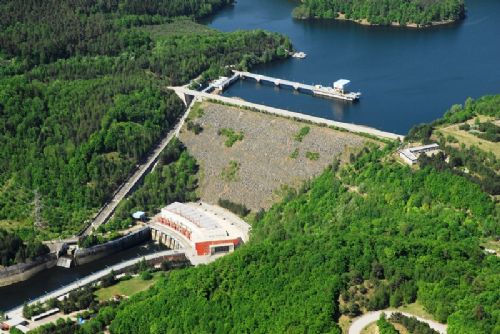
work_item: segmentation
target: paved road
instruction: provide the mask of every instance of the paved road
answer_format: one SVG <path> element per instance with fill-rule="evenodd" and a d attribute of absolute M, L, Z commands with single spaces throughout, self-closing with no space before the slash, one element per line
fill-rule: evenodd
<path fill-rule="evenodd" d="M 388 318 L 390 315 L 397 311 L 387 310 L 382 311 L 376 311 L 367 313 L 359 317 L 354 320 L 349 328 L 348 334 L 360 334 L 363 329 L 370 324 L 376 321 L 380 318 L 381 313 L 385 313 Z M 426 319 L 407 313 L 403 312 L 399 312 L 406 316 L 410 317 L 414 317 L 423 322 L 427 323 L 432 328 L 442 334 L 447 334 L 447 325 L 443 324 L 430 320 Z"/>
<path fill-rule="evenodd" d="M 184 100 L 183 95 L 190 95 L 200 99 L 213 100 L 241 107 L 254 109 L 285 117 L 300 119 L 318 124 L 324 124 L 328 126 L 332 126 L 345 129 L 352 132 L 359 133 L 364 133 L 393 140 L 402 140 L 404 136 L 388 132 L 365 126 L 335 121 L 304 114 L 276 108 L 250 102 L 238 99 L 207 93 L 191 90 L 186 87 L 168 87 L 173 90 Z"/>
<path fill-rule="evenodd" d="M 167 250 L 143 256 L 141 256 L 122 262 L 92 274 L 72 283 L 33 300 L 30 304 L 37 302 L 44 302 L 52 298 L 57 298 L 66 294 L 78 288 L 89 284 L 99 280 L 113 271 L 118 271 L 129 267 L 143 260 L 151 260 L 166 256 L 178 254 L 184 254 L 184 250 Z M 22 317 L 22 311 L 23 307 L 22 305 L 6 312 L 9 318 L 16 317 Z"/>
<path fill-rule="evenodd" d="M 122 184 L 114 194 L 112 200 L 105 204 L 96 215 L 91 223 L 82 233 L 82 235 L 88 235 L 109 219 L 122 199 L 127 195 L 139 180 L 143 177 L 153 164 L 157 161 L 160 154 L 174 137 L 178 137 L 180 131 L 190 111 L 191 107 L 189 107 L 176 125 L 173 130 L 170 131 L 149 156 L 146 162 L 138 166 L 138 167 L 132 176 L 123 184 Z"/>

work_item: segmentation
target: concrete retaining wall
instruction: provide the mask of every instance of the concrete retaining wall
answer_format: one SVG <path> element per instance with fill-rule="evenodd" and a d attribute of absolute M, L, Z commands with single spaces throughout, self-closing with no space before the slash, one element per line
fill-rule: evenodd
<path fill-rule="evenodd" d="M 120 238 L 103 244 L 83 249 L 79 249 L 75 252 L 74 256 L 74 260 L 76 265 L 82 265 L 109 255 L 118 252 L 149 240 L 151 239 L 151 232 L 149 227 L 144 227 L 144 228 Z"/>
<path fill-rule="evenodd" d="M 39 257 L 33 261 L 28 262 L 10 266 L 0 270 L 0 286 L 4 286 L 27 280 L 35 275 L 42 270 L 50 268 L 56 265 L 57 261 L 57 255 L 54 253 L 49 253 L 49 254 Z"/>

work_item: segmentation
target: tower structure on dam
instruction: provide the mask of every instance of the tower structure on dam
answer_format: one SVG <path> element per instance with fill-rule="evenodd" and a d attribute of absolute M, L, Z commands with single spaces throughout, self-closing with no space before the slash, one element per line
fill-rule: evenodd
<path fill-rule="evenodd" d="M 162 209 L 160 213 L 154 217 L 149 224 L 152 227 L 153 239 L 163 238 L 175 248 L 192 248 L 198 256 L 207 256 L 231 252 L 248 238 L 248 225 L 237 217 L 220 208 L 203 203 L 188 203 L 186 204 L 175 202 Z"/>

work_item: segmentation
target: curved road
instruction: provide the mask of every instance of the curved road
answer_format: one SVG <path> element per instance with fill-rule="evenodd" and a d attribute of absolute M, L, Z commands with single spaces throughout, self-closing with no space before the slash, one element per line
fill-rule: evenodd
<path fill-rule="evenodd" d="M 408 313 L 391 310 L 383 310 L 381 311 L 377 311 L 369 312 L 355 319 L 352 323 L 349 328 L 348 334 L 360 334 L 363 329 L 370 324 L 377 321 L 382 313 L 385 313 L 388 318 L 394 313 L 398 312 L 406 316 L 410 317 L 414 317 L 420 321 L 429 324 L 430 327 L 435 330 L 442 334 L 447 334 L 447 325 L 439 323 L 438 322 L 422 318 Z"/>

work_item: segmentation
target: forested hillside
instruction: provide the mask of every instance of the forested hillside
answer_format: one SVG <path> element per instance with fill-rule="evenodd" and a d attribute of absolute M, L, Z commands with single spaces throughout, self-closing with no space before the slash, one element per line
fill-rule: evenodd
<path fill-rule="evenodd" d="M 177 15 L 205 16 L 230 0 L 159 1 L 112 0 L 108 1 L 12 1 L 0 2 L 0 171 L 0 225 L 17 230 L 24 239 L 34 235 L 45 238 L 76 233 L 109 198 L 126 177 L 175 123 L 185 108 L 175 94 L 165 89 L 167 85 L 184 83 L 202 73 L 207 78 L 223 73 L 228 64 L 242 68 L 284 56 L 283 50 L 290 47 L 288 40 L 281 35 L 258 31 L 223 33 L 212 31 L 201 34 L 189 34 L 189 30 L 201 30 L 188 18 L 178 19 Z"/>
<path fill-rule="evenodd" d="M 294 11 L 293 15 L 297 18 L 313 18 L 332 19 L 338 17 L 340 13 L 343 19 L 354 20 L 366 20 L 369 24 L 389 25 L 396 23 L 400 25 L 416 24 L 422 26 L 428 25 L 434 22 L 455 21 L 461 19 L 465 16 L 465 6 L 463 0 L 388 0 L 384 1 L 354 0 L 349 1 L 341 0 L 304 0 Z"/>
<path fill-rule="evenodd" d="M 500 195 L 500 147 L 495 140 L 497 133 L 500 133 L 498 125 L 494 125 L 500 121 L 500 95 L 486 96 L 476 100 L 469 99 L 462 105 L 455 105 L 440 119 L 428 124 L 417 125 L 410 130 L 407 140 L 429 143 L 433 141 L 438 141 L 444 153 L 432 157 L 422 156 L 421 164 L 430 165 L 439 170 L 447 170 L 470 179 L 481 186 L 484 191 L 492 195 Z"/>
<path fill-rule="evenodd" d="M 498 257 L 485 254 L 479 244 L 480 238 L 499 234 L 499 207 L 477 185 L 466 179 L 446 171 L 438 171 L 430 167 L 414 170 L 394 162 L 389 155 L 396 147 L 367 149 L 355 158 L 353 164 L 341 169 L 336 162 L 319 177 L 295 193 L 291 192 L 285 199 L 254 221 L 252 240 L 233 254 L 225 257 L 210 265 L 173 272 L 152 290 L 132 298 L 114 310 L 106 309 L 105 314 L 82 328 L 81 333 L 90 333 L 111 322 L 110 333 L 223 333 L 340 333 L 337 321 L 341 313 L 351 314 L 350 287 L 367 281 L 373 290 L 366 296 L 368 309 L 379 309 L 418 301 L 440 321 L 448 321 L 450 333 L 490 334 L 499 330 L 500 316 L 498 283 L 500 264 Z M 340 297 L 348 303 L 342 307 L 338 306 Z"/>

